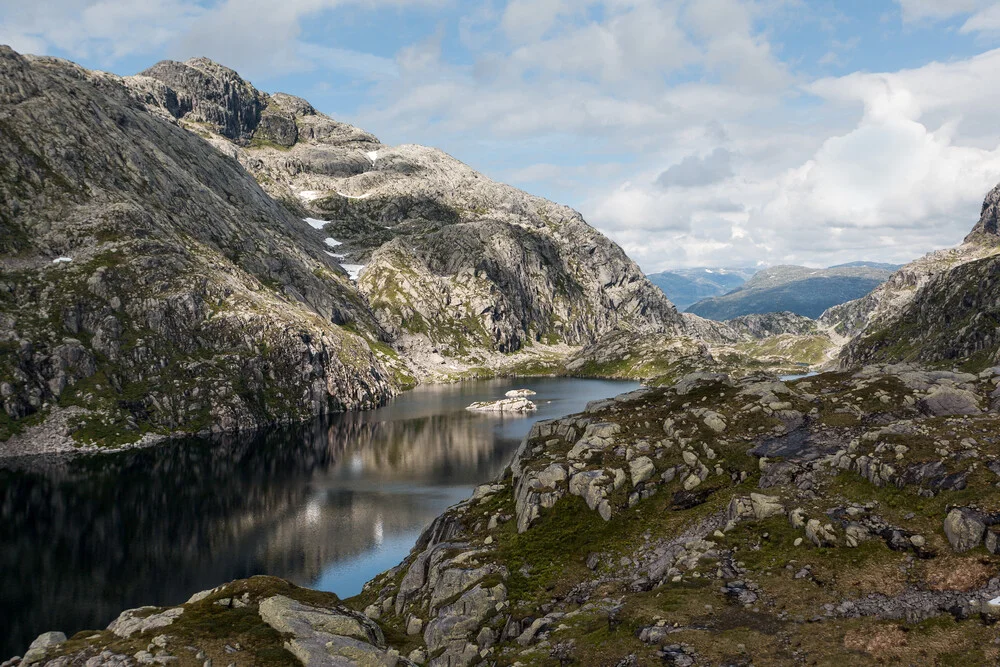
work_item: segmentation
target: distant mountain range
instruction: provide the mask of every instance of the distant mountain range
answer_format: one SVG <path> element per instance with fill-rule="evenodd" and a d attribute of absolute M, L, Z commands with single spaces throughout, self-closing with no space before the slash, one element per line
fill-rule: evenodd
<path fill-rule="evenodd" d="M 703 299 L 725 294 L 737 288 L 754 275 L 757 269 L 751 268 L 718 268 L 699 267 L 687 269 L 679 269 L 647 275 L 648 279 L 662 290 L 678 309 L 682 310 Z"/>
<path fill-rule="evenodd" d="M 650 275 L 650 280 L 662 288 L 669 297 L 688 312 L 713 320 L 726 320 L 745 315 L 774 312 L 789 312 L 816 319 L 829 308 L 864 296 L 886 281 L 899 265 L 859 261 L 820 269 L 789 265 L 781 265 L 754 272 L 750 269 L 736 270 L 725 270 L 725 278 L 731 281 L 747 277 L 727 292 L 708 295 L 690 304 L 680 305 L 685 299 L 678 300 L 668 289 L 677 290 L 672 284 L 665 288 L 658 277 L 668 274 Z M 720 275 L 706 272 L 714 270 L 696 269 L 685 273 L 694 272 L 695 278 Z M 694 283 L 701 289 L 708 289 L 707 283 Z M 674 271 L 674 275 L 684 275 Z"/>

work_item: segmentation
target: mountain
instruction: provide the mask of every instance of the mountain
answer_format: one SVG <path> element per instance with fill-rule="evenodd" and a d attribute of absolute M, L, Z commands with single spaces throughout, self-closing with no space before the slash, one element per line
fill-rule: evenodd
<path fill-rule="evenodd" d="M 829 308 L 865 295 L 889 278 L 894 266 L 862 262 L 856 263 L 820 269 L 789 265 L 780 265 L 759 271 L 740 287 L 724 295 L 701 300 L 688 308 L 688 312 L 710 319 L 726 320 L 748 314 L 786 311 L 816 319 Z"/>
<path fill-rule="evenodd" d="M 368 133 L 326 117 L 298 97 L 260 92 L 233 71 L 205 59 L 160 63 L 133 78 L 93 72 L 58 58 L 24 56 L 0 46 L 0 263 L 0 435 L 7 453 L 156 439 L 171 433 L 247 428 L 335 411 L 373 407 L 419 379 L 486 373 L 535 353 L 591 342 L 612 329 L 670 332 L 684 327 L 678 312 L 624 253 L 572 210 L 491 181 L 443 152 L 418 146 L 386 147 Z"/>
<path fill-rule="evenodd" d="M 997 332 L 1000 319 L 1000 240 L 996 223 L 1000 189 L 998 185 L 985 198 L 980 219 L 960 247 L 931 253 L 901 268 L 883 285 L 864 298 L 838 306 L 822 316 L 822 323 L 851 338 L 841 354 L 841 364 L 846 367 L 885 362 L 961 363 L 977 370 L 1000 363 L 1000 336 Z"/>
<path fill-rule="evenodd" d="M 696 302 L 705 298 L 724 294 L 740 286 L 755 273 L 756 269 L 738 268 L 716 268 L 700 267 L 689 269 L 679 269 L 646 275 L 650 281 L 662 290 L 678 309 L 682 310 Z"/>
<path fill-rule="evenodd" d="M 847 268 L 863 267 L 887 270 L 891 272 L 900 269 L 901 265 L 887 263 L 867 261 L 857 261 L 836 265 L 828 267 L 832 269 Z"/>
<path fill-rule="evenodd" d="M 378 322 L 421 375 L 436 375 L 445 369 L 489 366 L 497 354 L 508 354 L 539 343 L 584 344 L 617 327 L 674 331 L 683 325 L 675 309 L 618 246 L 589 226 L 576 211 L 492 181 L 442 151 L 415 145 L 386 146 L 370 134 L 323 116 L 304 100 L 281 94 L 269 96 L 255 90 L 234 72 L 202 58 L 183 63 L 161 62 L 136 78 L 143 103 L 154 113 L 168 114 L 241 163 L 268 193 L 312 223 L 307 233 L 328 244 L 335 261 L 358 272 L 357 289 Z"/>

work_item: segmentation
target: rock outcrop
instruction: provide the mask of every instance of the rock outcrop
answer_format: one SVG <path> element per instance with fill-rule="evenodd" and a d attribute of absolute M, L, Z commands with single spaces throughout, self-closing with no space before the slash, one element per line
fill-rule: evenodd
<path fill-rule="evenodd" d="M 981 366 L 988 366 L 997 361 L 1000 344 L 995 325 L 1000 309 L 996 286 L 1000 264 L 996 218 L 1000 185 L 984 199 L 981 218 L 960 247 L 935 252 L 902 267 L 885 283 L 864 298 L 829 309 L 819 321 L 851 339 L 841 353 L 841 365 L 848 367 L 869 363 L 910 361 L 929 362 L 973 360 Z"/>
<path fill-rule="evenodd" d="M 120 77 L 87 71 L 63 60 L 23 56 L 0 46 L 0 195 L 6 203 L 0 215 L 0 350 L 0 391 L 4 414 L 0 426 L 6 437 L 23 429 L 25 418 L 41 419 L 68 407 L 81 410 L 60 435 L 65 442 L 116 444 L 139 440 L 144 434 L 243 428 L 341 410 L 377 406 L 401 388 L 406 367 L 378 340 L 388 338 L 345 275 L 300 220 L 262 190 L 244 168 L 199 137 L 136 103 L 136 89 Z M 233 133 L 244 133 L 253 114 L 224 112 L 247 102 L 245 89 L 201 104 L 152 85 L 142 80 L 176 110 L 197 106 L 204 119 L 215 119 Z"/>
<path fill-rule="evenodd" d="M 467 407 L 467 410 L 478 412 L 513 413 L 521 413 L 532 412 L 538 409 L 535 403 L 523 397 L 518 396 L 494 401 L 474 402 Z"/>
<path fill-rule="evenodd" d="M 0 192 L 5 203 L 0 220 L 0 438 L 8 440 L 40 420 L 46 428 L 0 450 L 30 453 L 33 443 L 69 450 L 77 444 L 120 445 L 185 432 L 249 428 L 341 410 L 371 408 L 417 380 L 496 372 L 522 359 L 548 363 L 616 328 L 653 332 L 677 332 L 684 326 L 675 309 L 615 244 L 590 227 L 577 212 L 494 182 L 440 151 L 418 146 L 387 147 L 364 131 L 326 117 L 298 97 L 260 92 L 233 71 L 205 59 L 160 63 L 136 76 L 123 78 L 85 70 L 64 60 L 19 55 L 5 46 L 0 52 Z"/>
<path fill-rule="evenodd" d="M 998 227 L 998 218 L 1000 202 L 1000 184 L 986 195 L 982 206 L 980 219 L 971 231 L 965 238 L 965 243 L 994 246 L 1000 242 L 1000 227 Z"/>
<path fill-rule="evenodd" d="M 651 331 L 677 331 L 682 325 L 674 307 L 618 246 L 590 227 L 576 211 L 494 182 L 441 151 L 416 145 L 386 146 L 368 133 L 324 116 L 304 101 L 284 94 L 262 94 L 232 71 L 201 58 L 184 63 L 164 62 L 127 81 L 150 110 L 169 115 L 194 132 L 206 133 L 213 144 L 236 159 L 275 197 L 317 221 L 316 240 L 331 239 L 333 257 L 345 265 L 360 267 L 357 283 L 379 323 L 423 373 L 438 373 L 443 360 L 463 367 L 483 365 L 493 353 L 512 353 L 529 346 L 560 343 L 582 345 L 620 327 Z M 155 84 L 166 87 L 155 95 L 143 94 Z"/>
<path fill-rule="evenodd" d="M 877 366 L 853 374 L 829 373 L 786 383 L 762 376 L 740 379 L 700 372 L 663 388 L 645 389 L 591 405 L 584 413 L 535 424 L 518 451 L 508 472 L 438 519 L 402 565 L 370 582 L 361 597 L 369 615 L 387 627 L 424 629 L 418 655 L 432 665 L 525 664 L 537 659 L 590 661 L 597 632 L 604 662 L 691 659 L 709 664 L 749 663 L 783 664 L 802 660 L 873 658 L 882 654 L 844 639 L 946 616 L 965 651 L 977 652 L 982 618 L 997 617 L 991 602 L 1000 592 L 1000 580 L 992 575 L 999 542 L 995 510 L 953 505 L 956 499 L 974 497 L 983 507 L 1000 508 L 995 473 L 979 474 L 983 466 L 1000 471 L 1000 444 L 994 436 L 997 413 L 933 413 L 927 400 L 947 390 L 981 402 L 1000 378 L 996 373 L 980 376 L 906 366 Z M 916 637 L 896 655 L 933 661 L 943 649 Z"/>

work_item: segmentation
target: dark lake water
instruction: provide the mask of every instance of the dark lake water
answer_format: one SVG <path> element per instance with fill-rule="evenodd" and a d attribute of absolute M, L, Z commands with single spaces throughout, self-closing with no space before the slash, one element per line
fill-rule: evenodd
<path fill-rule="evenodd" d="M 480 381 L 420 387 L 397 398 L 379 411 L 338 415 L 302 426 L 241 437 L 175 442 L 159 447 L 103 456 L 21 460 L 0 471 L 0 659 L 22 653 L 40 632 L 59 629 L 69 636 L 82 629 L 103 628 L 123 609 L 144 605 L 171 605 L 183 602 L 193 593 L 238 578 L 265 573 L 348 597 L 359 592 L 365 581 L 403 560 L 423 528 L 447 507 L 468 496 L 475 485 L 488 481 L 501 471 L 534 421 L 578 412 L 589 401 L 636 389 L 637 383 L 559 378 Z M 533 388 L 539 411 L 527 417 L 471 413 L 464 408 L 473 401 L 500 398 L 509 388 Z"/>

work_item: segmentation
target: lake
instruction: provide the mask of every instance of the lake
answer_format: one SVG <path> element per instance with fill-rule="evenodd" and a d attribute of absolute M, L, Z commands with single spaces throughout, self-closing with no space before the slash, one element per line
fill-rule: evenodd
<path fill-rule="evenodd" d="M 533 422 L 579 412 L 589 401 L 636 389 L 638 383 L 564 378 L 531 378 L 420 386 L 377 410 L 336 415 L 296 427 L 269 430 L 255 435 L 175 441 L 159 447 L 95 456 L 0 460 L 0 510 L 0 659 L 22 653 L 40 632 L 104 628 L 123 608 L 180 604 L 193 593 L 254 574 L 269 574 L 348 597 L 360 592 L 363 583 L 404 559 L 424 527 L 444 510 L 502 471 Z M 474 413 L 464 409 L 473 401 L 498 399 L 510 388 L 532 388 L 539 411 L 527 416 Z"/>

